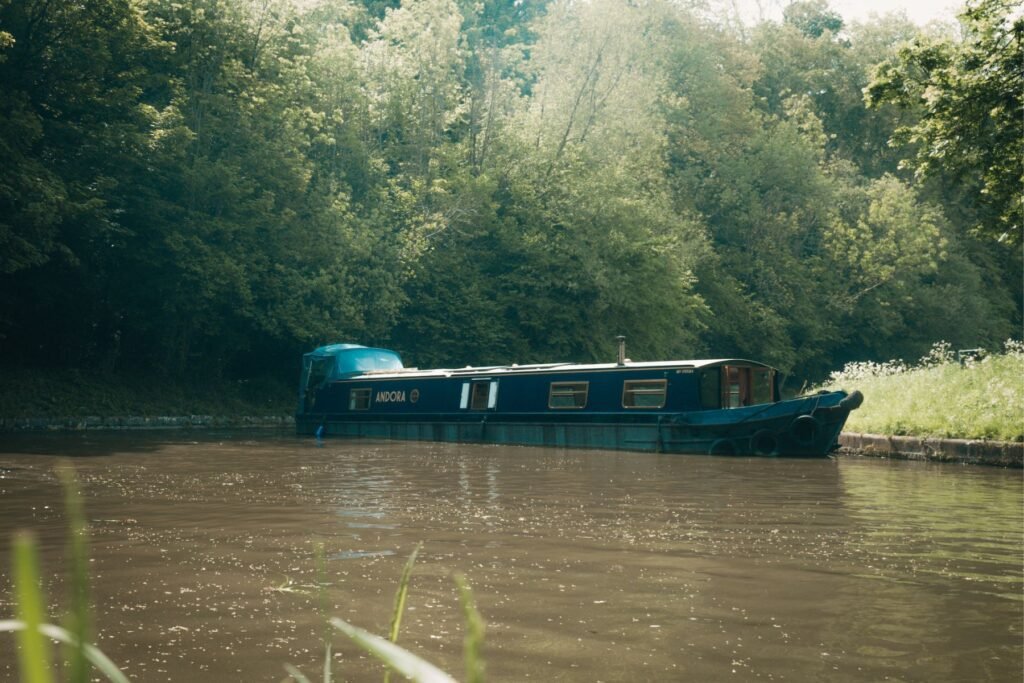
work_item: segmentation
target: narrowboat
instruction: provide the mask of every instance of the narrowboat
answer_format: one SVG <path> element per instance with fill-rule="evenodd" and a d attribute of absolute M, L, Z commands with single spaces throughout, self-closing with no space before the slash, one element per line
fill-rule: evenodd
<path fill-rule="evenodd" d="M 297 433 L 305 435 L 545 446 L 699 454 L 824 457 L 837 447 L 837 439 L 849 414 L 864 400 L 860 392 L 832 391 L 785 400 L 780 399 L 776 369 L 762 363 L 742 359 L 636 362 L 626 359 L 624 342 L 620 337 L 617 362 L 593 364 L 559 363 L 421 370 L 405 367 L 395 351 L 352 344 L 326 345 L 304 355 L 296 420 Z"/>

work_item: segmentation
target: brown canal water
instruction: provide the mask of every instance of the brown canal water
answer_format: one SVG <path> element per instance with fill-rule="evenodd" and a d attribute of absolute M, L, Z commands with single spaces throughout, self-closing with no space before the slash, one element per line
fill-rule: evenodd
<path fill-rule="evenodd" d="M 1021 681 L 1024 668 L 1022 477 L 1019 471 L 848 458 L 821 461 L 685 456 L 447 444 L 326 441 L 242 432 L 215 434 L 8 435 L 0 443 L 0 618 L 11 617 L 9 539 L 14 529 L 33 529 L 41 542 L 46 589 L 56 612 L 63 601 L 65 522 L 55 467 L 69 455 L 81 482 L 92 539 L 90 549 L 97 643 L 135 681 L 282 681 L 289 662 L 315 681 L 322 676 L 320 597 L 330 614 L 385 635 L 402 564 L 418 542 L 424 542 L 413 576 L 399 643 L 461 678 L 464 628 L 453 573 L 466 576 L 487 625 L 485 654 L 490 681 Z M 381 680 L 381 665 L 335 635 L 334 680 Z M 0 633 L 0 680 L 17 680 L 13 636 Z M 317 591 L 316 545 L 326 556 L 325 586 Z"/>

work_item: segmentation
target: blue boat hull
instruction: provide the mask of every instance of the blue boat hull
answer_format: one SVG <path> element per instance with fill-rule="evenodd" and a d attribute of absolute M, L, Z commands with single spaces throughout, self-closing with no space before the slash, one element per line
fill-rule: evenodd
<path fill-rule="evenodd" d="M 303 414 L 296 417 L 299 434 L 341 437 L 641 451 L 661 453 L 803 457 L 824 457 L 837 447 L 838 437 L 850 411 L 860 405 L 860 394 L 833 393 L 731 410 L 699 411 L 658 415 L 588 414 L 570 417 L 548 413 L 506 415 L 494 414 L 421 414 L 397 416 L 360 416 Z"/>

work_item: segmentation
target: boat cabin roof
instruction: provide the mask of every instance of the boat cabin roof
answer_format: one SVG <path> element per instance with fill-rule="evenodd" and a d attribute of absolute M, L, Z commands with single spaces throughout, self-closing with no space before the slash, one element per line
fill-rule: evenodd
<path fill-rule="evenodd" d="M 731 365 L 767 368 L 771 367 L 759 362 L 734 358 L 664 361 L 653 361 L 587 364 L 575 363 L 516 364 L 508 365 L 432 369 L 404 368 L 398 354 L 390 350 L 351 344 L 334 344 L 318 348 L 304 356 L 307 372 L 311 362 L 326 362 L 327 366 L 321 377 L 327 381 L 370 377 L 377 378 L 455 377 L 479 378 L 506 375 L 565 373 L 622 370 L 679 370 Z"/>
<path fill-rule="evenodd" d="M 429 369 L 407 368 L 388 370 L 373 370 L 361 373 L 355 377 L 393 378 L 424 377 L 491 377 L 503 375 L 536 374 L 622 370 L 665 369 L 669 370 L 694 369 L 728 365 L 770 368 L 764 363 L 741 359 L 727 358 L 694 360 L 626 362 L 621 365 L 617 363 L 584 364 L 574 363 L 518 364 L 495 366 L 485 366 L 444 369 Z"/>

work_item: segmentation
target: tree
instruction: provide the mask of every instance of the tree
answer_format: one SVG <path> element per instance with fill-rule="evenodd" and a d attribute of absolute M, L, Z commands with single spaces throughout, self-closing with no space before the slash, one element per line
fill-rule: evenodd
<path fill-rule="evenodd" d="M 838 33 L 843 27 L 843 20 L 841 16 L 829 7 L 827 0 L 799 0 L 788 5 L 784 8 L 783 13 L 785 23 L 793 26 L 807 37 L 818 38 L 827 32 L 834 35 Z"/>
<path fill-rule="evenodd" d="M 0 6 L 0 157 L 0 339 L 12 330 L 6 349 L 18 357 L 60 358 L 72 364 L 88 358 L 98 346 L 110 346 L 110 305 L 106 276 L 115 268 L 129 230 L 124 221 L 124 204 L 131 196 L 131 185 L 144 171 L 147 134 L 155 119 L 142 94 L 155 85 L 147 67 L 159 61 L 162 47 L 134 3 L 123 0 L 101 0 L 85 3 L 3 0 Z"/>
<path fill-rule="evenodd" d="M 359 132 L 346 127 L 345 115 L 359 109 L 358 94 L 345 84 L 357 73 L 351 48 L 344 39 L 326 44 L 325 33 L 305 32 L 301 17 L 287 7 L 271 3 L 252 5 L 231 0 L 198 0 L 189 4 L 151 0 L 148 14 L 175 49 L 167 63 L 168 93 L 150 144 L 145 182 L 140 183 L 124 218 L 134 230 L 114 283 L 125 329 L 125 345 L 138 364 L 172 373 L 249 371 L 254 350 L 294 355 L 299 348 L 330 339 L 379 337 L 391 326 L 400 296 L 394 271 L 384 267 L 394 253 L 389 247 L 390 232 L 378 232 L 375 221 L 354 211 L 351 197 L 354 184 L 368 194 L 373 182 L 354 164 L 350 175 L 338 172 L 340 155 L 359 147 Z"/>
<path fill-rule="evenodd" d="M 523 73 L 515 69 L 525 66 L 519 56 L 535 42 L 535 21 L 545 10 L 549 0 L 522 0 L 518 2 L 503 0 L 486 0 L 482 2 L 460 0 L 460 8 L 465 18 L 462 33 L 466 54 L 465 80 L 468 92 L 468 109 L 465 121 L 468 157 L 471 169 L 478 174 L 482 172 L 498 139 L 500 126 L 506 121 L 518 94 L 529 87 Z"/>
<path fill-rule="evenodd" d="M 904 20 L 845 27 L 822 0 L 793 3 L 784 23 L 759 26 L 747 37 L 669 0 L 363 0 L 97 0 L 90 2 L 0 0 L 0 340 L 4 359 L 178 373 L 244 375 L 264 367 L 288 368 L 303 348 L 338 339 L 395 346 L 418 364 L 608 359 L 617 334 L 628 334 L 633 358 L 733 355 L 760 358 L 801 377 L 821 375 L 841 360 L 923 352 L 939 336 L 970 346 L 1010 333 L 1019 317 L 1021 260 L 1004 244 L 967 234 L 971 224 L 999 227 L 998 215 L 1019 213 L 1006 194 L 1019 177 L 1020 141 L 1007 121 L 1020 114 L 1019 34 L 997 10 L 1007 2 L 980 0 L 967 15 L 964 41 L 924 40 L 894 58 L 895 46 L 913 36 Z M 887 59 L 875 89 L 886 96 L 863 108 L 870 64 Z M 897 168 L 898 157 L 912 152 L 919 182 Z M 901 134 L 919 147 L 884 147 Z"/>
<path fill-rule="evenodd" d="M 92 240 L 118 231 L 111 198 L 122 163 L 137 149 L 149 120 L 138 96 L 147 78 L 140 68 L 153 47 L 151 30 L 130 3 L 116 0 L 87 3 L 15 2 L 0 1 L 0 23 L 5 29 L 0 39 L 0 152 L 4 160 L 0 176 L 0 274 L 43 264 L 58 252 L 72 259 L 82 256 Z"/>
<path fill-rule="evenodd" d="M 961 41 L 918 38 L 900 51 L 896 57 L 879 65 L 865 95 L 869 107 L 891 102 L 904 107 L 921 107 L 921 121 L 896 130 L 892 144 L 910 146 L 914 151 L 910 163 L 921 178 L 939 178 L 947 187 L 967 186 L 969 199 L 982 208 L 976 219 L 976 231 L 990 238 L 1019 245 L 1024 227 L 1024 202 L 1021 190 L 1024 185 L 1024 138 L 1021 134 L 1024 91 L 1024 17 L 1013 15 L 1011 9 L 1019 4 L 1010 0 L 971 0 L 960 17 L 964 35 Z"/>
<path fill-rule="evenodd" d="M 900 120 L 917 122 L 916 110 L 900 110 L 891 105 L 869 109 L 864 106 L 863 89 L 868 85 L 875 64 L 895 53 L 896 47 L 916 35 L 918 29 L 903 16 L 890 15 L 867 24 L 855 24 L 844 28 L 842 40 L 828 30 L 817 36 L 800 30 L 790 22 L 782 24 L 767 22 L 756 27 L 752 35 L 751 46 L 762 67 L 753 85 L 759 108 L 771 115 L 783 118 L 789 117 L 796 97 L 803 100 L 806 106 L 821 122 L 825 136 L 825 152 L 831 158 L 843 158 L 855 162 L 864 174 L 873 177 L 886 173 L 897 173 L 902 153 L 887 144 Z"/>
<path fill-rule="evenodd" d="M 394 163 L 400 164 L 399 170 L 420 176 L 431 177 L 433 152 L 443 144 L 452 128 L 464 115 L 463 95 L 458 77 L 462 73 L 464 56 L 459 44 L 462 19 L 454 0 L 406 0 L 399 8 L 389 10 L 360 50 L 370 108 L 369 112 L 380 146 L 388 148 Z"/>
<path fill-rule="evenodd" d="M 530 67 L 534 75 L 529 95 L 510 127 L 509 155 L 501 164 L 510 196 L 507 207 L 515 231 L 502 238 L 519 257 L 520 267 L 507 279 L 505 293 L 517 325 L 528 332 L 538 356 L 585 359 L 607 357 L 608 340 L 626 333 L 636 354 L 693 354 L 703 327 L 703 304 L 693 290 L 693 268 L 705 242 L 695 222 L 675 212 L 666 178 L 664 119 L 660 99 L 667 94 L 663 60 L 671 44 L 670 28 L 675 10 L 667 3 L 634 4 L 617 0 L 602 0 L 591 3 L 556 2 L 537 25 L 538 42 L 530 48 Z M 558 333 L 548 332 L 553 320 Z"/>
<path fill-rule="evenodd" d="M 948 241 L 944 236 L 942 213 L 937 207 L 919 204 L 914 191 L 889 175 L 871 183 L 864 194 L 867 204 L 852 221 L 835 220 L 829 231 L 828 242 L 838 264 L 844 265 L 847 294 L 852 303 L 878 288 L 899 280 L 910 283 L 921 274 L 937 272 L 940 261 L 946 260 Z"/>

